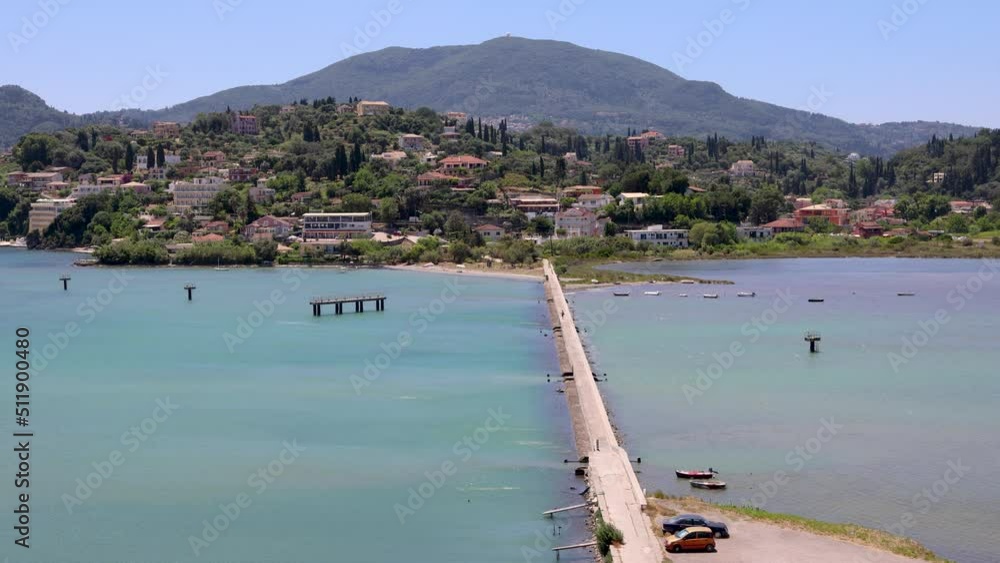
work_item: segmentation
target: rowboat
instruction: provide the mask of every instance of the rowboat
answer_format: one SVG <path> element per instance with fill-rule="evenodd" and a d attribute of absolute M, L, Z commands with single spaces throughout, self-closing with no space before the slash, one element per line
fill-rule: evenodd
<path fill-rule="evenodd" d="M 694 480 L 690 482 L 692 487 L 696 488 L 717 490 L 726 488 L 726 483 L 722 481 L 712 480 Z"/>
<path fill-rule="evenodd" d="M 684 279 L 679 282 L 679 283 L 689 285 L 690 285 L 697 283 L 693 280 L 688 279 Z"/>
<path fill-rule="evenodd" d="M 708 479 L 713 479 L 716 472 L 710 468 L 709 470 L 675 470 L 676 475 L 678 478 L 691 479 L 697 479 L 701 480 Z"/>
<path fill-rule="evenodd" d="M 718 299 L 720 295 L 716 294 L 703 294 L 703 298 L 708 299 Z"/>
<path fill-rule="evenodd" d="M 657 296 L 661 295 L 661 292 L 659 291 L 646 291 L 645 290 L 644 295 L 651 296 Z"/>
<path fill-rule="evenodd" d="M 613 295 L 617 297 L 626 297 L 630 296 L 630 292 L 619 292 L 615 291 L 617 292 L 613 292 Z"/>
<path fill-rule="evenodd" d="M 911 292 L 900 292 L 896 294 L 901 297 L 908 297 L 915 296 L 915 293 Z"/>
<path fill-rule="evenodd" d="M 812 298 L 808 299 L 809 304 L 810 303 L 823 303 L 824 301 L 824 299 L 820 298 Z"/>
<path fill-rule="evenodd" d="M 736 297 L 755 297 L 757 293 L 753 292 L 738 292 Z"/>

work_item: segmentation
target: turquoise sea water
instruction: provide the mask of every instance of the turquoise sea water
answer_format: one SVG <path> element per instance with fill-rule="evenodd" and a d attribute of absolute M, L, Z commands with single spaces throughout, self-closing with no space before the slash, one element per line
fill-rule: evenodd
<path fill-rule="evenodd" d="M 676 494 L 694 494 L 688 483 L 673 477 L 674 468 L 716 468 L 729 486 L 727 491 L 694 493 L 719 502 L 754 504 L 770 510 L 889 529 L 916 538 L 943 556 L 962 562 L 1000 562 L 1000 380 L 1000 273 L 969 260 L 841 259 L 632 264 L 623 268 L 735 281 L 733 286 L 658 285 L 659 297 L 641 295 L 653 287 L 633 288 L 630 298 L 612 298 L 610 290 L 580 291 L 570 296 L 578 319 L 597 319 L 584 325 L 596 371 L 609 373 L 603 391 L 632 456 L 642 456 L 640 480 L 647 489 Z M 803 336 L 808 330 L 821 333 L 820 354 L 810 355 Z M 602 324 L 595 314 L 610 303 L 615 309 Z M 736 298 L 737 291 L 756 291 L 756 298 Z M 778 291 L 790 292 L 790 305 L 785 308 Z M 720 293 L 719 300 L 702 299 L 705 292 Z M 813 297 L 826 299 L 823 304 L 806 302 Z M 897 292 L 914 292 L 914 297 L 898 297 Z"/>
<path fill-rule="evenodd" d="M 0 249 L 0 349 L 5 350 L 2 430 L 13 433 L 15 328 L 30 327 L 34 370 L 31 382 L 31 550 L 13 549 L 14 453 L 11 437 L 0 462 L 7 476 L 1 493 L 5 510 L 3 554 L 13 562 L 204 561 L 288 562 L 361 561 L 511 562 L 525 560 L 525 549 L 574 542 L 586 534 L 581 515 L 544 520 L 541 511 L 577 502 L 581 483 L 561 461 L 574 455 L 565 401 L 543 377 L 557 369 L 552 342 L 539 332 L 548 325 L 541 284 L 469 277 L 455 280 L 431 274 L 383 271 L 259 270 L 72 268 L 73 255 Z M 348 295 L 378 291 L 388 294 L 386 311 L 313 318 L 307 300 L 321 294 Z M 65 271 L 72 275 L 69 292 L 63 292 L 57 277 Z M 195 282 L 194 302 L 187 302 L 182 286 Z M 397 352 L 392 344 L 408 338 L 409 345 Z M 547 549 L 534 561 L 554 559 Z M 582 552 L 562 559 L 589 560 Z"/>

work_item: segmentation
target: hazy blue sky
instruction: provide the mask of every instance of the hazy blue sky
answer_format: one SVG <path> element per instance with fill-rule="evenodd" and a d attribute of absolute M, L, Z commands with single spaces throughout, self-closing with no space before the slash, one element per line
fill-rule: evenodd
<path fill-rule="evenodd" d="M 985 0 L 840 0 L 823 2 L 795 0 L 663 0 L 636 2 L 604 0 L 507 0 L 500 2 L 457 0 L 357 0 L 353 1 L 269 0 L 5 0 L 0 6 L 0 30 L 5 38 L 0 50 L 0 83 L 17 83 L 37 93 L 57 108 L 81 113 L 123 105 L 154 109 L 241 84 L 282 82 L 345 58 L 345 45 L 363 52 L 389 46 L 420 47 L 476 43 L 508 33 L 523 37 L 556 39 L 640 57 L 688 78 L 715 81 L 735 95 L 803 109 L 808 108 L 856 122 L 928 119 L 1000 127 L 998 52 L 996 37 L 1000 2 Z"/>

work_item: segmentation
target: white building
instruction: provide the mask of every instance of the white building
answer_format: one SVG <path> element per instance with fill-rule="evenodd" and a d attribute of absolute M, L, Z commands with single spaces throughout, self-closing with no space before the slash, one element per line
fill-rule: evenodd
<path fill-rule="evenodd" d="M 590 211 L 598 211 L 614 201 L 614 198 L 607 194 L 601 193 L 603 194 L 584 194 L 578 197 L 576 203 L 572 206 Z"/>
<path fill-rule="evenodd" d="M 618 199 L 619 203 L 623 204 L 627 201 L 631 201 L 635 207 L 640 207 L 649 196 L 647 193 L 635 192 L 624 192 L 618 195 Z"/>
<path fill-rule="evenodd" d="M 736 228 L 736 233 L 738 238 L 754 241 L 762 241 L 771 239 L 774 233 L 772 228 L 763 226 L 740 226 Z"/>
<path fill-rule="evenodd" d="M 370 236 L 372 232 L 372 213 L 307 213 L 303 215 L 303 240 L 321 240 L 355 238 Z"/>
<path fill-rule="evenodd" d="M 52 199 L 42 198 L 32 203 L 29 213 L 29 232 L 37 230 L 43 232 L 55 219 L 60 213 L 73 206 L 76 202 L 74 198 L 58 199 Z"/>
<path fill-rule="evenodd" d="M 81 184 L 74 188 L 70 196 L 72 198 L 77 199 L 85 196 L 99 194 L 105 191 L 116 189 L 115 187 L 110 185 L 103 185 Z"/>
<path fill-rule="evenodd" d="M 626 232 L 631 239 L 637 243 L 648 243 L 655 246 L 666 246 L 676 248 L 688 248 L 689 244 L 689 231 L 686 229 L 664 229 L 662 225 L 654 225 L 641 230 L 627 230 Z"/>
<path fill-rule="evenodd" d="M 198 211 L 204 210 L 214 197 L 229 185 L 220 178 L 214 177 L 195 178 L 193 182 L 180 181 L 171 183 L 168 191 L 173 194 L 174 205 L 180 212 L 189 210 Z"/>
<path fill-rule="evenodd" d="M 420 151 L 424 150 L 426 144 L 426 140 L 423 136 L 414 134 L 401 134 L 398 140 L 398 143 L 401 150 L 406 151 Z"/>
<path fill-rule="evenodd" d="M 568 238 L 584 236 L 600 236 L 603 232 L 603 225 L 599 226 L 600 224 L 595 214 L 585 209 L 579 208 L 572 208 L 555 214 L 555 228 L 560 235 Z"/>

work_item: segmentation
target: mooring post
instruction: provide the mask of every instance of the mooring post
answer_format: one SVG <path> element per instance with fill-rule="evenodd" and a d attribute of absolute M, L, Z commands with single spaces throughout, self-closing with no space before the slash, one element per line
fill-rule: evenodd
<path fill-rule="evenodd" d="M 68 291 L 68 281 L 70 281 L 71 277 L 67 275 L 65 275 L 59 278 L 62 282 L 64 287 L 64 291 Z"/>
<path fill-rule="evenodd" d="M 195 288 L 196 290 L 196 286 L 192 284 L 188 284 L 184 286 L 184 288 L 187 292 L 187 296 L 189 301 L 192 301 L 193 298 L 192 293 Z"/>

